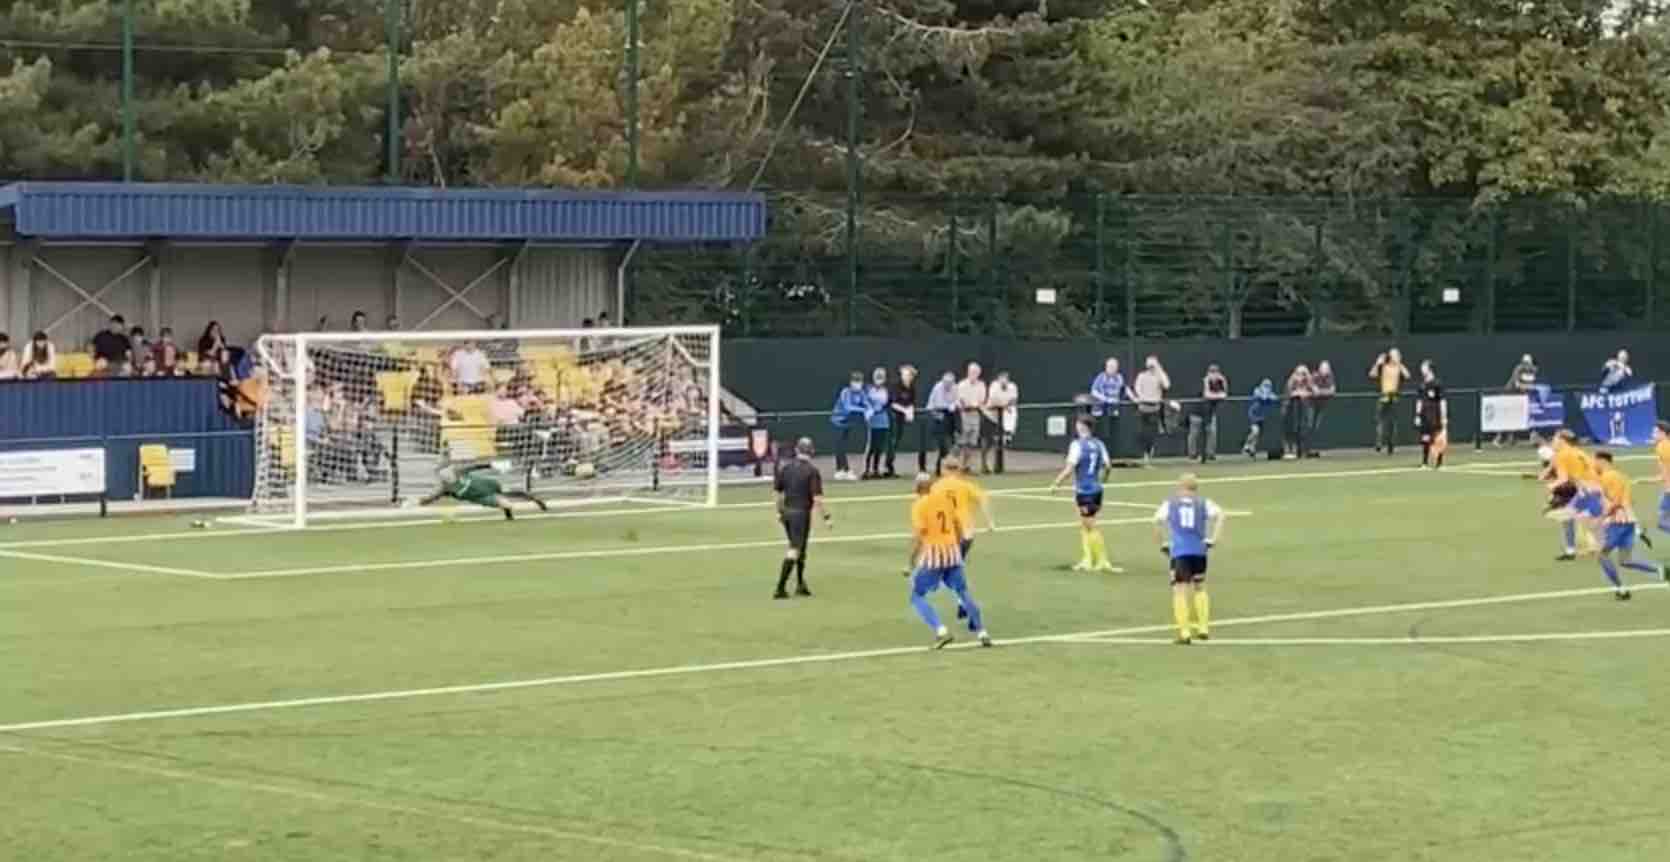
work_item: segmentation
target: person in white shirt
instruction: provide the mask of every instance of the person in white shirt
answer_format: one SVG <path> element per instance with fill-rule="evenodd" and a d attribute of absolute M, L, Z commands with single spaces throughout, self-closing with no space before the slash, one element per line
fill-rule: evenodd
<path fill-rule="evenodd" d="M 1140 443 L 1145 464 L 1150 460 L 1155 451 L 1162 429 L 1165 392 L 1172 386 L 1169 377 L 1155 355 L 1146 358 L 1144 370 L 1137 375 L 1133 387 L 1140 423 Z"/>
<path fill-rule="evenodd" d="M 492 367 L 487 356 L 476 342 L 470 341 L 452 354 L 449 365 L 452 374 L 455 391 L 460 394 L 478 394 L 486 390 L 486 381 Z"/>
<path fill-rule="evenodd" d="M 996 453 L 993 464 L 997 473 L 1004 473 L 1005 451 L 1015 428 L 1018 416 L 1018 387 L 1012 381 L 1008 371 L 1001 369 L 988 389 L 986 405 L 982 412 L 986 425 L 990 432 L 982 441 L 982 471 L 987 467 L 986 454 L 995 447 Z"/>
<path fill-rule="evenodd" d="M 982 429 L 982 411 L 987 400 L 988 386 L 981 378 L 982 370 L 978 363 L 970 362 L 967 366 L 965 377 L 957 386 L 959 421 L 957 440 L 959 457 L 962 463 L 971 465 L 974 454 L 981 449 Z"/>

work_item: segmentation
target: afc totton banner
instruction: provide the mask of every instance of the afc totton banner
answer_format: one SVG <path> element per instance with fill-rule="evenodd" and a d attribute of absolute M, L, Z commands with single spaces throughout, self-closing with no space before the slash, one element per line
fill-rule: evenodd
<path fill-rule="evenodd" d="M 1598 445 L 1617 446 L 1646 446 L 1651 444 L 1653 431 L 1657 418 L 1654 384 L 1649 383 L 1610 393 L 1585 392 L 1578 395 L 1579 406 L 1589 431 L 1589 435 Z"/>

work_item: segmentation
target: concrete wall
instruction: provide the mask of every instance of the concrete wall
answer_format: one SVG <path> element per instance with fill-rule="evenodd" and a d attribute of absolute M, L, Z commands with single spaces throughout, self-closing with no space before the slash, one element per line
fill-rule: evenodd
<path fill-rule="evenodd" d="M 234 343 L 246 343 L 264 331 L 312 329 L 321 316 L 328 316 L 331 329 L 345 329 L 352 311 L 364 310 L 378 329 L 390 313 L 399 316 L 403 328 L 424 330 L 480 328 L 493 313 L 521 328 L 572 327 L 615 303 L 615 268 L 622 252 L 612 248 L 476 246 L 198 244 L 42 245 L 0 244 L 0 330 L 14 335 L 47 328 L 62 350 L 80 349 L 107 322 L 107 308 L 153 333 L 161 326 L 172 326 L 179 341 L 192 345 L 209 320 L 219 320 Z M 98 297 L 99 304 L 89 304 L 70 284 Z M 447 288 L 463 292 L 465 301 L 454 300 Z"/>

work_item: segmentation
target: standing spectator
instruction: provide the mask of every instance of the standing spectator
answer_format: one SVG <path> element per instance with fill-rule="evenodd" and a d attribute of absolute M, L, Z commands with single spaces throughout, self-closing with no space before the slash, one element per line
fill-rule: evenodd
<path fill-rule="evenodd" d="M 1393 455 L 1397 431 L 1396 420 L 1396 411 L 1400 390 L 1410 376 L 1409 370 L 1402 364 L 1400 351 L 1395 347 L 1379 355 L 1369 372 L 1369 377 L 1377 383 L 1380 397 L 1377 406 L 1376 452 L 1384 451 L 1388 455 Z"/>
<path fill-rule="evenodd" d="M 1013 383 L 1008 370 L 1000 370 L 989 387 L 986 408 L 983 412 L 983 427 L 989 427 L 991 433 L 982 440 L 982 471 L 986 466 L 986 453 L 995 446 L 995 456 L 992 464 L 996 473 L 1002 474 L 1005 470 L 1005 453 L 1010 444 L 1018 419 L 1018 386 Z"/>
<path fill-rule="evenodd" d="M 971 464 L 974 454 L 981 449 L 982 423 L 983 418 L 981 412 L 985 405 L 988 393 L 987 384 L 981 380 L 982 370 L 978 363 L 972 361 L 967 365 L 964 379 L 957 385 L 958 421 L 958 456 L 962 464 Z"/>
<path fill-rule="evenodd" d="M 491 363 L 487 355 L 476 341 L 470 340 L 462 347 L 454 352 L 449 361 L 449 368 L 452 374 L 455 394 L 478 394 L 486 391 L 487 378 L 491 371 Z"/>
<path fill-rule="evenodd" d="M 369 331 L 368 321 L 368 317 L 365 311 L 361 310 L 355 310 L 352 314 L 350 320 L 349 331 L 355 333 L 364 333 Z"/>
<path fill-rule="evenodd" d="M 1140 432 L 1140 445 L 1145 466 L 1150 462 L 1162 432 L 1164 397 L 1171 384 L 1169 378 L 1156 356 L 1150 355 L 1145 361 L 1144 370 L 1137 375 L 1133 388 L 1134 399 L 1141 423 Z"/>
<path fill-rule="evenodd" d="M 56 365 L 56 348 L 44 331 L 35 331 L 30 344 L 26 349 L 20 369 L 20 376 L 24 379 L 52 379 L 57 376 Z"/>
<path fill-rule="evenodd" d="M 610 313 L 606 310 L 602 310 L 597 316 L 596 321 L 599 328 L 607 329 L 611 327 L 611 320 Z"/>
<path fill-rule="evenodd" d="M 101 375 L 119 375 L 131 359 L 131 341 L 122 315 L 113 315 L 109 321 L 109 327 L 95 335 L 91 343 L 94 360 L 95 373 Z"/>
<path fill-rule="evenodd" d="M 884 475 L 889 479 L 897 476 L 895 465 L 897 453 L 901 439 L 905 436 L 908 427 L 914 425 L 918 431 L 918 473 L 926 473 L 927 432 L 925 423 L 914 423 L 917 401 L 916 382 L 917 370 L 910 363 L 899 366 L 897 380 L 891 388 L 889 400 L 891 431 L 888 440 Z"/>
<path fill-rule="evenodd" d="M 18 380 L 21 372 L 21 363 L 17 353 L 11 346 L 8 333 L 0 332 L 0 381 Z"/>
<path fill-rule="evenodd" d="M 1310 371 L 1305 365 L 1299 363 L 1291 373 L 1285 384 L 1283 411 L 1284 427 L 1284 454 L 1287 459 L 1305 458 L 1306 435 L 1310 424 L 1309 403 L 1312 392 Z"/>
<path fill-rule="evenodd" d="M 873 370 L 871 385 L 865 388 L 867 437 L 864 479 L 875 479 L 882 477 L 882 466 L 891 432 L 891 411 L 888 406 L 890 397 L 886 367 L 878 367 Z"/>
<path fill-rule="evenodd" d="M 1265 423 L 1279 408 L 1280 399 L 1275 390 L 1272 381 L 1266 377 L 1251 393 L 1248 407 L 1249 431 L 1242 448 L 1243 453 L 1250 457 L 1256 458 L 1263 434 Z"/>
<path fill-rule="evenodd" d="M 1318 440 L 1323 414 L 1337 392 L 1337 383 L 1329 360 L 1321 360 L 1311 377 L 1310 421 L 1307 436 L 1307 457 L 1319 457 Z"/>
<path fill-rule="evenodd" d="M 1195 414 L 1191 419 L 1188 447 L 1190 458 L 1197 458 L 1203 463 L 1216 459 L 1218 432 L 1218 413 L 1228 394 L 1229 383 L 1218 364 L 1210 363 L 1202 381 L 1202 397 Z"/>
<path fill-rule="evenodd" d="M 931 389 L 926 406 L 937 451 L 934 473 L 939 474 L 942 462 L 949 455 L 956 436 L 957 408 L 957 382 L 954 372 L 948 370 L 944 372 L 939 382 Z"/>
<path fill-rule="evenodd" d="M 159 332 L 158 340 L 151 345 L 151 355 L 155 363 L 157 375 L 167 377 L 179 376 L 182 372 L 180 352 L 171 328 L 163 327 Z"/>
<path fill-rule="evenodd" d="M 858 370 L 850 373 L 848 385 L 839 391 L 832 409 L 831 422 L 839 431 L 835 453 L 836 467 L 834 479 L 851 481 L 857 478 L 850 468 L 847 455 L 850 438 L 855 431 L 861 434 L 866 433 L 868 400 L 864 391 L 863 375 Z"/>
<path fill-rule="evenodd" d="M 1505 389 L 1508 393 L 1529 394 L 1538 382 L 1538 369 L 1531 354 L 1524 354 L 1511 371 Z M 1517 433 L 1497 434 L 1493 442 L 1494 446 L 1501 447 L 1507 442 L 1513 442 L 1517 437 Z"/>
<path fill-rule="evenodd" d="M 1599 387 L 1600 392 L 1606 393 L 1628 384 L 1633 376 L 1633 370 L 1629 363 L 1630 359 L 1628 351 L 1620 349 L 1614 358 L 1608 360 L 1603 367 L 1603 377 Z"/>
<path fill-rule="evenodd" d="M 1098 433 L 1112 457 L 1116 457 L 1118 449 L 1118 430 L 1121 402 L 1128 392 L 1118 359 L 1109 357 L 1105 362 L 1104 370 L 1096 375 L 1091 384 L 1091 413 L 1098 425 Z"/>

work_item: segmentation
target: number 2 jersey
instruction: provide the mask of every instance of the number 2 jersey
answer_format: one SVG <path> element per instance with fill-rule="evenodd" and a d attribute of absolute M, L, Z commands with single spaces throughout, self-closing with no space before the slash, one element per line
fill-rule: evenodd
<path fill-rule="evenodd" d="M 912 528 L 920 546 L 916 567 L 930 569 L 948 569 L 961 565 L 961 532 L 952 498 L 944 492 L 931 492 L 917 497 L 911 508 Z"/>
<path fill-rule="evenodd" d="M 1207 555 L 1206 542 L 1209 522 L 1222 516 L 1221 510 L 1214 502 L 1198 496 L 1179 496 L 1173 497 L 1162 503 L 1156 511 L 1154 519 L 1166 528 L 1172 558 Z"/>

